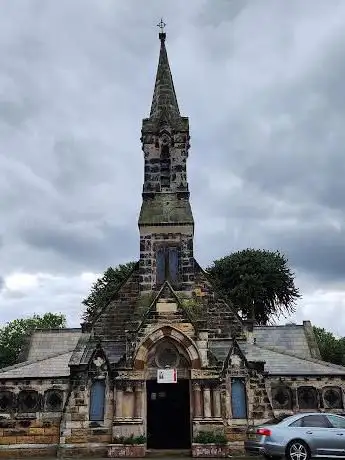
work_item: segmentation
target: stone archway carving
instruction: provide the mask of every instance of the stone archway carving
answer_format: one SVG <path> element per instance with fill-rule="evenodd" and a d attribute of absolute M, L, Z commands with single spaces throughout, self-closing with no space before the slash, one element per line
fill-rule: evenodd
<path fill-rule="evenodd" d="M 147 362 L 148 351 L 159 341 L 165 338 L 176 342 L 182 346 L 186 352 L 189 358 L 191 364 L 191 368 L 196 369 L 201 369 L 201 360 L 196 345 L 192 339 L 179 330 L 171 326 L 163 326 L 158 328 L 148 335 L 139 346 L 135 355 L 133 368 L 137 370 L 143 370 Z"/>

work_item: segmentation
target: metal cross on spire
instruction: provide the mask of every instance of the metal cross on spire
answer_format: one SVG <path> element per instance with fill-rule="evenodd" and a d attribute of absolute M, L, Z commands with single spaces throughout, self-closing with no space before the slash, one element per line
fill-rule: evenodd
<path fill-rule="evenodd" d="M 161 39 L 161 44 L 163 45 L 165 41 L 166 37 L 166 33 L 165 33 L 164 29 L 166 25 L 166 24 L 161 17 L 161 19 L 160 22 L 157 24 L 157 28 L 158 26 L 160 30 L 159 37 L 160 41 Z"/>
<path fill-rule="evenodd" d="M 160 30 L 160 33 L 164 33 L 164 28 L 166 27 L 166 23 L 164 22 L 162 18 L 161 18 L 160 22 L 157 24 L 157 28 L 158 26 Z"/>

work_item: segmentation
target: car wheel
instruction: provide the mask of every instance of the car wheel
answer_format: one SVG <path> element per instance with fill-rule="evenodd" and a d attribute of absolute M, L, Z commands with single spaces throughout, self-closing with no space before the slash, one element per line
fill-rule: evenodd
<path fill-rule="evenodd" d="M 304 441 L 300 440 L 294 440 L 289 443 L 286 450 L 286 456 L 288 460 L 310 460 L 311 456 L 309 447 L 308 446 Z"/>

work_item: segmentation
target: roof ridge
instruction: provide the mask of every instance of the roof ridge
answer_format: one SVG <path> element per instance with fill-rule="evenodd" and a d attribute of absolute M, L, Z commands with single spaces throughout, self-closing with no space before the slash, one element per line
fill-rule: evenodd
<path fill-rule="evenodd" d="M 295 324 L 291 325 L 287 324 L 281 325 L 282 324 L 267 325 L 263 325 L 255 324 L 254 327 L 254 329 L 259 329 L 268 328 L 268 329 L 276 327 L 279 328 L 285 327 L 288 328 L 298 327 L 299 328 L 304 328 L 304 325 L 302 324 Z"/>
<path fill-rule="evenodd" d="M 43 332 L 47 333 L 56 332 L 63 333 L 75 331 L 73 332 L 81 332 L 82 329 L 80 328 L 37 328 L 32 331 L 32 335 L 36 333 L 37 332 Z"/>
<path fill-rule="evenodd" d="M 1 374 L 6 372 L 10 370 L 16 369 L 29 365 L 44 361 L 53 358 L 70 353 L 74 351 L 75 347 L 74 348 L 66 350 L 62 352 L 52 354 L 39 359 L 23 361 L 24 362 L 13 364 L 15 365 L 8 366 L 0 369 L 0 380 L 1 378 Z"/>
<path fill-rule="evenodd" d="M 345 367 L 331 363 L 330 363 L 326 361 L 320 360 L 310 357 L 303 356 L 290 352 L 286 350 L 282 350 L 275 347 L 265 347 L 255 344 L 250 344 L 253 346 L 262 349 L 270 351 L 299 359 L 310 362 L 316 364 L 323 365 L 326 367 L 342 370 L 343 370 L 345 374 Z"/>

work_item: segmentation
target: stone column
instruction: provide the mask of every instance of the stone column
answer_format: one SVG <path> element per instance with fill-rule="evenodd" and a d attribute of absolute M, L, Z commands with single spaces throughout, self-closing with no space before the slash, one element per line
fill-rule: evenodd
<path fill-rule="evenodd" d="M 127 382 L 125 389 L 125 392 L 122 405 L 122 417 L 128 419 L 132 419 L 134 415 L 134 395 L 132 382 Z"/>
<path fill-rule="evenodd" d="M 143 390 L 143 386 L 142 382 L 136 382 L 135 387 L 135 410 L 134 417 L 137 419 L 142 419 L 142 408 Z"/>
<path fill-rule="evenodd" d="M 201 389 L 200 384 L 195 382 L 194 384 L 193 382 L 193 392 L 194 412 L 194 418 L 201 418 L 202 416 L 202 408 L 201 393 Z"/>
<path fill-rule="evenodd" d="M 203 389 L 204 408 L 204 418 L 211 418 L 211 396 L 210 389 L 208 385 L 205 385 Z"/>
<path fill-rule="evenodd" d="M 218 418 L 222 417 L 221 416 L 221 398 L 220 391 L 219 387 L 214 387 L 212 391 L 213 403 L 213 417 Z"/>
<path fill-rule="evenodd" d="M 225 405 L 225 411 L 224 409 L 226 419 L 230 419 L 232 416 L 232 402 L 231 400 L 229 387 L 227 386 L 225 389 L 224 395 Z"/>
<path fill-rule="evenodd" d="M 121 419 L 123 415 L 123 390 L 122 386 L 118 383 L 117 382 L 116 389 L 116 395 L 115 412 L 115 416 L 117 419 Z"/>

